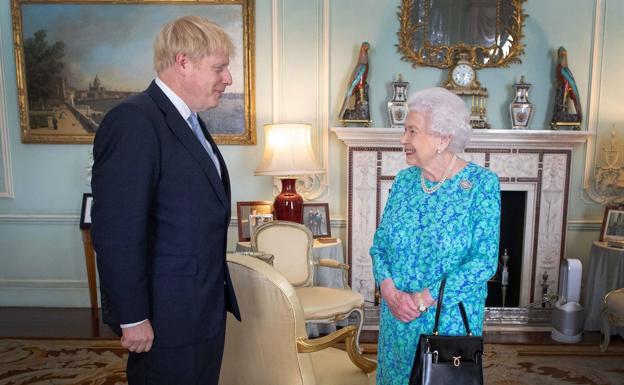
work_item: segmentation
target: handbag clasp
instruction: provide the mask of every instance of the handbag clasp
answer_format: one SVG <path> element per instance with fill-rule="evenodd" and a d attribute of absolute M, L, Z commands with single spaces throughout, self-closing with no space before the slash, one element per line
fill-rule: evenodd
<path fill-rule="evenodd" d="M 455 367 L 459 367 L 461 362 L 461 356 L 453 356 L 453 366 Z"/>

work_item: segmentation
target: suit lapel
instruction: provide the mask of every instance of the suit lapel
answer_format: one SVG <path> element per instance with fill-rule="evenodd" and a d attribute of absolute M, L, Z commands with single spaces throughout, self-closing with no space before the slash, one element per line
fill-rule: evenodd
<path fill-rule="evenodd" d="M 231 200 L 231 193 L 230 186 L 229 175 L 226 164 L 218 147 L 214 141 L 201 117 L 198 116 L 198 120 L 203 133 L 207 139 L 213 151 L 217 157 L 220 165 L 221 173 L 221 182 L 226 194 L 228 202 L 232 201 Z M 228 203 L 227 207 L 229 212 L 230 205 Z M 215 172 L 218 177 L 218 174 L 215 167 Z"/>
<path fill-rule="evenodd" d="M 164 113 L 167 125 L 182 144 L 196 160 L 212 185 L 219 199 L 225 208 L 229 210 L 230 204 L 228 197 L 228 193 L 220 177 L 212 160 L 209 155 L 195 136 L 186 122 L 175 107 L 158 86 L 153 81 L 147 90 L 148 93 Z M 226 169 L 222 158 L 219 152 L 215 151 L 220 161 L 222 170 Z M 216 147 L 209 135 L 207 137 L 214 150 Z"/>

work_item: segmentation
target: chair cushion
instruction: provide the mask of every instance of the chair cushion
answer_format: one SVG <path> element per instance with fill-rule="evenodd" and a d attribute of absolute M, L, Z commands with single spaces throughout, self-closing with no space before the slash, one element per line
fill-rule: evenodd
<path fill-rule="evenodd" d="M 314 368 L 314 373 L 316 380 L 316 385 L 375 385 L 376 371 L 367 375 L 354 365 L 350 360 L 346 352 L 335 348 L 328 348 L 317 352 L 311 353 L 312 361 Z"/>
<path fill-rule="evenodd" d="M 347 289 L 343 289 L 312 286 L 314 287 L 303 287 L 295 289 L 304 311 L 304 318 L 307 320 L 322 320 L 331 318 L 337 314 L 344 314 L 356 308 L 364 306 L 364 297 L 359 293 Z"/>
<path fill-rule="evenodd" d="M 607 307 L 612 314 L 619 318 L 624 319 L 624 290 L 619 290 L 613 292 L 609 294 L 606 300 Z M 305 309 L 304 312 L 305 314 Z"/>

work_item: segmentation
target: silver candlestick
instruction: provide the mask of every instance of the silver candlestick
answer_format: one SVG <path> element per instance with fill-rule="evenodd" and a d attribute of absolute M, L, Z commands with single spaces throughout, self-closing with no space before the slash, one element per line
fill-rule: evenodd
<path fill-rule="evenodd" d="M 502 302 L 502 307 L 505 307 L 506 301 L 506 295 L 508 284 L 508 268 L 507 264 L 509 260 L 509 256 L 507 250 L 508 249 L 504 249 L 504 253 L 501 257 L 503 264 L 502 272 L 501 277 Z"/>
<path fill-rule="evenodd" d="M 549 284 L 548 283 L 548 274 L 545 270 L 542 276 L 542 281 L 540 285 L 542 286 L 542 294 L 541 303 L 542 307 L 549 307 L 550 303 L 550 301 L 548 293 Z"/>

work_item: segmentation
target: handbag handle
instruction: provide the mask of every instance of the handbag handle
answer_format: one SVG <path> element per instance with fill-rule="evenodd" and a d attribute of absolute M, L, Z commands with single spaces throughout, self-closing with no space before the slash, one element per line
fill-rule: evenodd
<path fill-rule="evenodd" d="M 445 277 L 441 282 L 439 292 L 436 309 L 434 329 L 433 330 L 433 335 L 438 335 L 439 319 L 442 306 L 443 302 L 444 289 L 446 281 Z M 466 335 L 471 336 L 472 334 L 469 325 L 465 309 L 463 302 L 459 302 L 458 304 L 466 332 Z"/>

